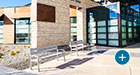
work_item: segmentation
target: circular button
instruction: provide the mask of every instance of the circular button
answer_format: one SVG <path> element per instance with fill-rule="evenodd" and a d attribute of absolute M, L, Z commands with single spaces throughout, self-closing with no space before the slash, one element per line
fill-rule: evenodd
<path fill-rule="evenodd" d="M 115 59 L 118 64 L 123 65 L 127 64 L 128 60 L 129 62 L 130 56 L 128 52 L 124 50 L 121 50 L 117 52 L 115 56 Z"/>

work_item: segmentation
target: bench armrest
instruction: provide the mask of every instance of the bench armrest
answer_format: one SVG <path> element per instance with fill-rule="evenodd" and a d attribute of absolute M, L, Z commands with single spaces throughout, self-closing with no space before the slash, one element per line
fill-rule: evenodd
<path fill-rule="evenodd" d="M 83 44 L 89 46 L 89 44 L 87 43 L 85 43 Z"/>
<path fill-rule="evenodd" d="M 40 56 L 36 55 L 32 55 L 29 57 L 36 57 L 36 58 Z"/>

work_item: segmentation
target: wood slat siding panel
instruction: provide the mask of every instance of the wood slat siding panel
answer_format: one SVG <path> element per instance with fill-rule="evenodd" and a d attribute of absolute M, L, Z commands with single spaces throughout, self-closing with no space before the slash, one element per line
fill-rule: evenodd
<path fill-rule="evenodd" d="M 14 24 L 5 14 L 4 16 L 4 24 Z"/>
<path fill-rule="evenodd" d="M 55 7 L 53 6 L 46 5 L 38 3 L 37 4 L 37 21 L 42 21 L 51 22 L 55 22 Z"/>

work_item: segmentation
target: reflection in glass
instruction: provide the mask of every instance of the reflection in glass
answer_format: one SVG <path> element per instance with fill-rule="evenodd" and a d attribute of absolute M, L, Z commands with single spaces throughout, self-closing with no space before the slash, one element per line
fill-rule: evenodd
<path fill-rule="evenodd" d="M 98 40 L 98 44 L 101 44 L 106 45 L 106 43 L 107 45 L 106 40 Z"/>
<path fill-rule="evenodd" d="M 121 20 L 122 25 L 126 25 L 126 20 L 121 19 L 123 20 Z"/>
<path fill-rule="evenodd" d="M 124 26 L 122 26 L 122 32 L 126 32 L 126 27 Z"/>
<path fill-rule="evenodd" d="M 127 41 L 126 40 L 122 40 L 122 44 L 123 46 L 127 45 Z"/>
<path fill-rule="evenodd" d="M 4 24 L 4 21 L 0 21 L 0 26 Z"/>
<path fill-rule="evenodd" d="M 106 32 L 106 27 L 100 27 L 99 29 L 98 27 L 98 32 Z"/>
<path fill-rule="evenodd" d="M 126 39 L 126 33 L 122 33 L 122 39 Z"/>
<path fill-rule="evenodd" d="M 117 11 L 117 4 L 111 4 L 113 5 L 109 5 L 108 8 L 111 10 Z"/>
<path fill-rule="evenodd" d="M 128 30 L 128 32 L 132 32 L 132 27 L 129 27 Z"/>
<path fill-rule="evenodd" d="M 89 22 L 88 25 L 88 27 L 95 27 L 96 25 L 96 23 L 94 22 Z"/>
<path fill-rule="evenodd" d="M 71 23 L 76 23 L 77 22 L 77 18 L 75 17 L 71 17 L 73 18 L 70 18 Z"/>
<path fill-rule="evenodd" d="M 98 34 L 98 39 L 106 39 L 106 34 Z"/>
<path fill-rule="evenodd" d="M 108 25 L 118 25 L 118 19 L 112 19 L 114 20 L 109 20 L 108 23 Z"/>
<path fill-rule="evenodd" d="M 128 26 L 132 26 L 132 22 L 129 21 L 128 24 Z"/>
<path fill-rule="evenodd" d="M 117 18 L 118 18 L 118 14 L 116 12 L 112 11 L 110 13 L 110 19 Z"/>
<path fill-rule="evenodd" d="M 129 38 L 132 38 L 132 33 L 128 33 Z"/>
<path fill-rule="evenodd" d="M 113 27 L 108 27 L 108 32 L 118 32 L 118 26 L 111 26 Z"/>
<path fill-rule="evenodd" d="M 106 21 L 98 21 L 97 24 L 99 26 L 106 26 Z"/>
<path fill-rule="evenodd" d="M 118 39 L 118 33 L 109 33 L 108 38 L 111 39 Z"/>
<path fill-rule="evenodd" d="M 135 39 L 138 35 L 137 33 L 134 33 L 134 34 Z"/>
<path fill-rule="evenodd" d="M 108 42 L 110 46 L 119 46 L 118 40 L 109 40 L 109 42 Z"/>
<path fill-rule="evenodd" d="M 136 28 L 134 28 L 134 32 L 137 32 Z"/>

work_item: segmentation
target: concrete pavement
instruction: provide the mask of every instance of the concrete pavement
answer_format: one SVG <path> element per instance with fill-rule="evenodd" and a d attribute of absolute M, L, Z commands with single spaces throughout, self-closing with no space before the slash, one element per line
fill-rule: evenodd
<path fill-rule="evenodd" d="M 2 66 L 0 66 L 0 75 L 37 75 L 35 74 L 29 73 L 22 71 L 17 70 L 6 67 Z"/>
<path fill-rule="evenodd" d="M 27 69 L 23 71 L 25 71 L 31 73 L 42 75 L 139 75 L 140 69 L 140 48 L 132 48 L 134 47 L 130 48 L 111 49 L 107 51 L 102 51 L 98 52 L 98 55 L 94 50 L 92 51 L 80 51 L 79 56 L 78 55 L 77 57 L 75 52 L 71 57 L 71 55 L 67 55 L 66 57 L 67 61 L 65 63 L 61 57 L 59 61 L 55 60 L 50 61 L 40 65 L 41 69 L 41 72 L 37 72 L 37 66 L 33 67 L 33 70 Z M 120 65 L 116 62 L 114 56 L 115 58 L 115 54 L 118 50 L 122 50 L 120 49 L 127 50 L 129 52 L 131 57 L 129 63 L 128 63 L 125 65 Z"/>

